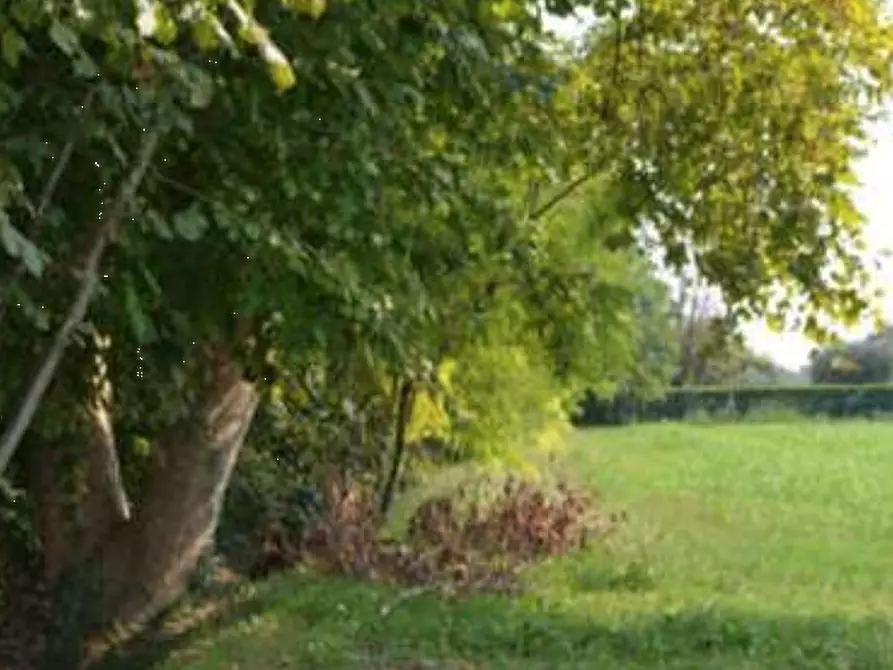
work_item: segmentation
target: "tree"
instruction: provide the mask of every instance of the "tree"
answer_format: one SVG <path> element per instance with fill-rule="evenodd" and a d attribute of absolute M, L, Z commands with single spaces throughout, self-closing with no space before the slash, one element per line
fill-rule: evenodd
<path fill-rule="evenodd" d="M 893 376 L 893 345 L 890 328 L 883 331 L 872 334 L 860 341 L 833 345 L 814 352 L 810 358 L 810 378 L 814 384 L 864 384 L 889 382 Z"/>
<path fill-rule="evenodd" d="M 821 330 L 821 316 L 850 323 L 866 310 L 866 275 L 856 250 L 863 247 L 862 217 L 851 202 L 852 164 L 864 145 L 863 121 L 875 114 L 890 88 L 890 27 L 878 2 L 862 0 L 831 4 L 742 2 L 737 3 L 661 0 L 617 9 L 597 6 L 597 18 L 568 93 L 567 105 L 596 115 L 577 137 L 589 160 L 598 162 L 586 137 L 597 137 L 596 149 L 621 153 L 631 191 L 627 201 L 655 233 L 665 251 L 665 262 L 677 271 L 694 263 L 705 281 L 719 288 L 735 315 L 765 314 L 771 321 L 801 326 L 812 335 Z"/>
<path fill-rule="evenodd" d="M 689 2 L 668 0 L 625 10 L 596 2 L 597 23 L 584 55 L 559 53 L 542 32 L 538 8 L 519 2 L 332 2 L 323 14 L 320 2 L 258 3 L 254 20 L 236 2 L 153 5 L 154 31 L 140 35 L 118 1 L 97 2 L 90 17 L 22 0 L 3 13 L 0 196 L 4 316 L 0 350 L 4 366 L 0 402 L 8 437 L 16 438 L 41 397 L 31 367 L 39 367 L 50 384 L 15 465 L 38 504 L 42 538 L 57 593 L 49 667 L 75 667 L 85 638 L 114 622 L 139 623 L 176 599 L 214 534 L 224 493 L 271 367 L 301 371 L 325 369 L 345 351 L 370 350 L 384 380 L 416 380 L 454 353 L 476 350 L 488 332 L 506 333 L 505 323 L 531 335 L 520 354 L 563 392 L 597 376 L 609 386 L 619 383 L 637 349 L 613 346 L 630 315 L 627 276 L 635 234 L 644 221 L 655 226 L 671 265 L 692 259 L 736 308 L 772 311 L 767 291 L 778 283 L 806 292 L 813 309 L 851 317 L 865 302 L 848 281 L 861 275 L 849 249 L 862 223 L 843 191 L 861 122 L 890 87 L 888 27 L 868 0 L 827 7 Z M 568 230 L 547 214 L 586 184 L 609 174 L 618 215 L 603 218 L 611 243 L 588 246 L 582 228 Z M 26 388 L 36 388 L 26 413 L 13 408 Z M 843 264 L 833 277 L 821 274 L 829 259 Z M 577 3 L 556 1 L 548 9 L 568 13 Z M 235 21 L 244 40 L 229 39 L 225 27 Z M 617 351 L 606 371 L 590 364 Z M 235 57 L 248 43 L 261 58 Z M 6 439 L 0 452 L 11 453 L 17 439 Z"/>
<path fill-rule="evenodd" d="M 673 377 L 674 384 L 682 386 L 724 385 L 740 382 L 752 357 L 735 323 L 710 287 L 696 276 L 681 275 L 674 301 L 674 321 L 680 354 L 677 369 Z"/>
<path fill-rule="evenodd" d="M 511 264 L 515 219 L 502 160 L 517 126 L 537 131 L 537 101 L 525 106 L 529 90 L 506 87 L 502 63 L 522 72 L 537 55 L 516 54 L 503 18 L 472 15 L 462 3 L 444 4 L 442 15 L 419 15 L 409 6 L 382 13 L 357 5 L 340 5 L 318 22 L 265 5 L 262 18 L 282 42 L 307 45 L 297 59 L 304 89 L 278 98 L 260 63 L 219 56 L 213 67 L 189 45 L 173 41 L 167 50 L 139 42 L 133 59 L 117 52 L 136 38 L 110 19 L 106 27 L 131 41 L 98 43 L 75 20 L 68 26 L 49 16 L 35 16 L 18 30 L 29 47 L 7 84 L 19 93 L 6 117 L 20 140 L 9 161 L 21 178 L 20 196 L 8 203 L 7 250 L 34 266 L 9 287 L 4 356 L 26 364 L 11 376 L 8 400 L 27 379 L 32 347 L 46 344 L 32 328 L 64 322 L 57 343 L 76 336 L 27 440 L 33 496 L 38 502 L 49 577 L 57 584 L 56 625 L 48 664 L 72 666 L 83 638 L 115 620 L 139 623 L 177 597 L 215 528 L 226 483 L 257 405 L 259 371 L 272 352 L 286 365 L 303 368 L 359 339 L 402 376 L 421 361 L 412 339 L 446 312 L 427 302 L 438 281 L 472 261 L 494 275 Z M 46 228 L 30 239 L 21 234 L 33 194 L 53 179 L 52 160 L 71 141 L 70 109 L 95 101 L 75 129 L 77 146 L 66 154 L 71 176 L 57 183 Z M 67 273 L 78 261 L 82 244 L 89 251 L 86 288 L 76 310 L 67 306 Z M 83 226 L 103 205 L 102 194 L 123 175 L 128 188 L 111 201 L 112 213 L 91 228 Z M 70 52 L 92 63 L 101 80 L 70 74 Z M 88 486 L 70 486 L 68 460 L 87 464 Z M 132 515 L 123 503 L 107 516 L 105 499 L 125 500 L 122 483 L 140 503 Z M 29 153 L 44 145 L 45 120 L 62 136 L 35 158 Z M 42 93 L 26 87 L 37 75 L 64 82 Z M 142 456 L 125 445 L 147 437 L 150 461 L 135 469 Z M 53 263 L 38 276 L 36 240 Z M 97 283 L 98 261 L 118 281 Z M 159 61 L 149 65 L 136 58 L 144 47 Z M 358 79 L 353 65 L 361 57 L 366 75 Z M 14 428 L 22 414 L 3 411 Z M 134 165 L 142 137 L 152 138 Z M 188 105 L 202 105 L 200 124 Z M 508 168 L 526 160 L 516 151 Z"/>

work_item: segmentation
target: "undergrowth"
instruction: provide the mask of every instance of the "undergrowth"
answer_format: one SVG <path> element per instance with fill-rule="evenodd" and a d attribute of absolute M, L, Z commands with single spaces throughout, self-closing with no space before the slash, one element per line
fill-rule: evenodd
<path fill-rule="evenodd" d="M 446 495 L 430 498 L 418 507 L 409 519 L 408 531 L 402 539 L 385 532 L 374 490 L 342 477 L 331 477 L 325 488 L 324 514 L 306 534 L 289 533 L 283 527 L 271 528 L 265 540 L 260 563 L 254 572 L 265 574 L 303 563 L 319 573 L 426 586 L 449 591 L 514 591 L 519 585 L 519 576 L 524 567 L 547 558 L 567 554 L 609 534 L 621 520 L 621 516 L 599 513 L 594 496 L 561 481 L 551 487 L 510 475 L 500 480 L 484 474 L 464 483 Z"/>

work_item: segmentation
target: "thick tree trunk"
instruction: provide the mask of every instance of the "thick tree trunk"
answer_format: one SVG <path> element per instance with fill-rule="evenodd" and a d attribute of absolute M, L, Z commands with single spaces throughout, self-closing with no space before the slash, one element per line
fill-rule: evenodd
<path fill-rule="evenodd" d="M 191 418 L 174 428 L 158 446 L 158 458 L 151 473 L 145 496 L 130 522 L 119 526 L 87 560 L 65 574 L 56 591 L 53 627 L 44 663 L 45 668 L 76 668 L 82 662 L 85 642 L 117 625 L 141 625 L 181 597 L 203 552 L 213 540 L 226 487 L 258 403 L 258 393 L 236 366 L 222 361 L 215 366 L 213 383 L 191 414 Z"/>
<path fill-rule="evenodd" d="M 29 449 L 29 474 L 31 494 L 36 504 L 38 533 L 43 546 L 45 578 L 51 586 L 65 570 L 81 561 L 106 539 L 113 528 L 130 518 L 130 506 L 122 478 L 112 423 L 109 414 L 111 399 L 111 387 L 107 377 L 105 362 L 97 355 L 97 373 L 94 378 L 95 396 L 84 412 L 84 433 L 76 437 L 70 436 L 65 444 L 40 443 Z"/>
<path fill-rule="evenodd" d="M 45 580 L 52 585 L 66 569 L 84 559 L 105 539 L 114 527 L 129 518 L 129 504 L 123 487 L 114 443 L 100 417 L 96 417 L 95 431 L 75 448 L 82 452 L 71 468 L 64 463 L 73 445 L 43 444 L 32 450 L 30 468 L 30 486 L 35 501 L 37 529 L 43 548 Z"/>

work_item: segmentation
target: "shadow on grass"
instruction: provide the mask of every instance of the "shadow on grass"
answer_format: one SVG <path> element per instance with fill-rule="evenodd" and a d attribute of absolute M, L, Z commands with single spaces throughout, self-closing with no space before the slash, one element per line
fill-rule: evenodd
<path fill-rule="evenodd" d="M 486 596 L 450 601 L 427 595 L 398 603 L 390 614 L 382 615 L 382 607 L 399 601 L 398 590 L 339 581 L 323 582 L 290 579 L 261 587 L 255 596 L 230 608 L 215 625 L 154 637 L 150 630 L 138 645 L 126 648 L 102 664 L 102 670 L 208 670 L 238 667 L 242 670 L 266 670 L 270 668 L 394 668 L 429 667 L 409 664 L 423 660 L 437 662 L 430 667 L 451 667 L 443 663 L 461 659 L 474 668 L 712 668 L 730 670 L 766 668 L 858 668 L 862 670 L 893 668 L 893 624 L 883 620 L 780 617 L 709 609 L 632 615 L 622 618 L 533 598 L 510 599 Z M 251 618 L 257 625 L 244 625 Z"/>
<path fill-rule="evenodd" d="M 126 642 L 115 647 L 103 656 L 102 660 L 90 666 L 92 670 L 148 670 L 159 666 L 179 650 L 187 648 L 204 636 L 211 636 L 217 630 L 260 614 L 266 606 L 264 600 L 247 593 L 245 588 L 230 585 L 214 592 L 204 599 L 194 599 L 157 618 L 145 626 L 139 634 L 129 638 Z"/>

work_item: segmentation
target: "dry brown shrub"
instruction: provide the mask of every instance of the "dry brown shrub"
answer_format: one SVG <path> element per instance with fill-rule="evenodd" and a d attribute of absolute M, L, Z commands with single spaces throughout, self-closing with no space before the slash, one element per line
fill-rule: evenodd
<path fill-rule="evenodd" d="M 282 529 L 270 529 L 265 555 L 270 571 L 305 562 L 324 574 L 348 575 L 360 578 L 441 587 L 454 591 L 508 591 L 518 588 L 520 571 L 533 562 L 569 553 L 610 532 L 620 519 L 598 513 L 596 498 L 562 482 L 550 487 L 509 476 L 501 485 L 491 478 L 472 480 L 451 494 L 422 503 L 410 520 L 406 541 L 383 538 L 375 491 L 340 476 L 330 477 L 325 486 L 325 515 L 302 540 L 284 537 Z"/>

